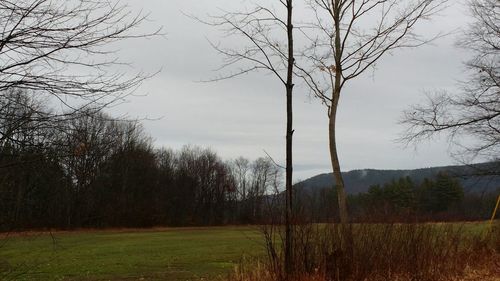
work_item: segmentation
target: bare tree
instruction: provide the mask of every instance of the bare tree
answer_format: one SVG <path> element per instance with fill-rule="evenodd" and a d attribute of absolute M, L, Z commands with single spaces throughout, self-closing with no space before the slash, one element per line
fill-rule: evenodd
<path fill-rule="evenodd" d="M 3 149 L 7 147 L 25 148 L 28 143 L 36 146 L 47 141 L 50 125 L 48 121 L 50 114 L 50 110 L 45 106 L 41 100 L 21 90 L 8 90 L 2 93 L 2 98 L 0 98 L 0 155 L 4 154 Z"/>
<path fill-rule="evenodd" d="M 146 20 L 146 15 L 133 13 L 124 5 L 112 0 L 76 0 L 72 1 L 58 0 L 6 0 L 0 2 L 0 99 L 4 98 L 5 91 L 15 89 L 36 93 L 37 96 L 52 97 L 59 101 L 66 114 L 83 109 L 100 108 L 120 100 L 131 93 L 148 75 L 141 73 L 130 75 L 115 70 L 123 63 L 119 61 L 110 46 L 125 39 L 147 37 L 159 34 L 160 29 L 149 33 L 142 33 L 136 29 Z"/>
<path fill-rule="evenodd" d="M 457 93 L 443 92 L 427 96 L 426 103 L 413 106 L 403 113 L 402 123 L 408 127 L 400 140 L 409 143 L 413 143 L 430 138 L 441 133 L 448 134 L 451 143 L 457 144 L 459 148 L 458 154 L 467 159 L 459 159 L 469 163 L 478 158 L 484 158 L 497 161 L 500 159 L 500 3 L 496 0 L 473 0 L 469 2 L 471 13 L 475 21 L 471 23 L 458 42 L 459 46 L 472 52 L 473 56 L 465 65 L 469 72 L 469 78 L 460 84 L 461 91 Z M 498 164 L 492 172 L 499 175 Z M 474 141 L 470 141 L 471 137 Z"/>
<path fill-rule="evenodd" d="M 74 186 L 73 191 L 75 195 L 72 204 L 67 205 L 72 209 L 67 211 L 68 219 L 68 225 L 72 226 L 77 225 L 81 225 L 84 214 L 82 215 L 83 205 L 91 203 L 88 197 L 92 185 L 95 181 L 104 162 L 111 156 L 123 137 L 125 129 L 120 130 L 120 128 L 110 120 L 112 118 L 102 113 L 97 114 L 92 114 L 82 115 L 78 118 L 73 117 L 64 122 L 63 134 L 59 134 L 59 138 L 56 142 L 57 151 L 60 163 L 68 177 Z M 70 220 L 74 217 L 74 221 Z"/>
<path fill-rule="evenodd" d="M 237 187 L 238 199 L 242 201 L 246 200 L 249 190 L 249 184 L 248 175 L 250 168 L 250 164 L 249 160 L 243 157 L 239 157 L 232 162 L 232 169 L 233 175 L 237 183 Z"/>
<path fill-rule="evenodd" d="M 309 0 L 309 5 L 312 9 L 315 18 L 313 22 L 305 24 L 301 29 L 303 33 L 311 42 L 310 47 L 306 48 L 297 63 L 298 74 L 316 97 L 328 108 L 329 128 L 329 144 L 331 163 L 337 188 L 341 222 L 345 225 L 348 221 L 345 186 L 342 177 L 336 142 L 336 124 L 337 110 L 342 93 L 348 83 L 357 78 L 373 66 L 386 54 L 397 48 L 410 47 L 416 47 L 428 41 L 414 33 L 414 29 L 419 21 L 426 19 L 441 8 L 445 0 L 414 0 L 410 1 L 390 0 Z"/>
<path fill-rule="evenodd" d="M 292 159 L 293 129 L 293 109 L 294 65 L 295 61 L 294 50 L 293 0 L 280 0 L 274 1 L 281 9 L 276 9 L 270 4 L 256 4 L 256 7 L 248 11 L 232 12 L 227 12 L 222 15 L 213 17 L 211 22 L 202 21 L 205 23 L 223 29 L 229 35 L 243 40 L 249 44 L 242 49 L 231 49 L 223 48 L 216 44 L 212 44 L 217 51 L 225 56 L 226 60 L 220 70 L 234 67 L 238 70 L 219 77 L 214 81 L 232 78 L 254 71 L 263 70 L 272 74 L 283 84 L 286 94 L 286 149 L 285 186 L 286 190 L 285 211 L 285 271 L 288 273 L 292 271 L 292 232 L 291 228 L 292 212 L 292 195 L 293 163 Z"/>

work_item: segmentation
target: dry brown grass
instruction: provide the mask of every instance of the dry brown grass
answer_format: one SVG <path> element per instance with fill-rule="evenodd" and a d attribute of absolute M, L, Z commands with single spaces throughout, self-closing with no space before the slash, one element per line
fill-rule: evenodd
<path fill-rule="evenodd" d="M 397 224 L 371 224 L 351 226 L 349 230 L 353 236 L 351 248 L 341 244 L 343 232 L 338 226 L 321 226 L 304 224 L 296 227 L 294 233 L 294 272 L 288 276 L 288 280 L 298 281 L 459 281 L 500 281 L 500 236 L 497 229 L 483 233 L 468 233 L 461 226 L 445 225 Z M 287 280 L 283 270 L 280 228 L 269 227 L 263 231 L 268 242 L 269 259 L 263 262 L 241 264 L 227 280 L 234 281 L 256 281 Z"/>
<path fill-rule="evenodd" d="M 274 281 L 279 280 L 275 272 L 270 272 L 265 265 L 260 264 L 253 267 L 244 269 L 240 267 L 236 267 L 233 273 L 227 277 L 220 280 L 221 281 Z M 443 276 L 440 280 L 453 281 L 500 281 L 500 272 L 497 265 L 493 265 L 489 268 L 477 269 L 466 268 L 460 276 L 448 277 Z M 290 280 L 297 281 L 321 281 L 332 280 L 322 273 L 311 273 L 307 274 L 294 275 Z M 420 280 L 409 277 L 397 276 L 390 277 L 383 277 L 373 278 L 367 277 L 361 281 L 376 281 L 380 280 L 391 281 L 411 281 Z"/>

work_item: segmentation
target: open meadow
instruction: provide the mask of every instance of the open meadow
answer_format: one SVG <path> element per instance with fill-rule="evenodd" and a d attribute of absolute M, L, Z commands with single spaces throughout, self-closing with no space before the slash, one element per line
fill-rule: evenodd
<path fill-rule="evenodd" d="M 15 234 L 7 239 L 3 239 L 0 251 L 0 271 L 4 274 L 1 280 L 139 280 L 198 280 L 202 278 L 213 277 L 229 272 L 245 257 L 249 258 L 264 254 L 263 241 L 257 227 L 215 227 L 213 228 L 158 229 L 144 230 L 119 230 L 97 231 L 62 232 L 38 234 Z M 10 267 L 11 272 L 6 274 Z"/>
<path fill-rule="evenodd" d="M 207 280 L 227 276 L 244 259 L 246 264 L 260 257 L 265 257 L 265 242 L 258 226 L 250 227 L 173 228 L 74 231 L 69 232 L 37 233 L 17 233 L 2 237 L 0 249 L 0 268 L 1 280 Z M 487 228 L 487 223 L 468 223 L 458 226 L 471 235 L 477 235 Z"/>

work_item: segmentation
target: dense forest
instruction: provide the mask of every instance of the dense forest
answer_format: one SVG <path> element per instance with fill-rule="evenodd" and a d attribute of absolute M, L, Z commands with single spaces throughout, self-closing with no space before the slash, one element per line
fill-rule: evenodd
<path fill-rule="evenodd" d="M 0 144 L 0 221 L 2 230 L 37 228 L 128 227 L 210 225 L 262 223 L 274 213 L 279 213 L 283 202 L 283 171 L 268 158 L 259 158 L 253 161 L 243 158 L 224 161 L 214 151 L 195 146 L 187 146 L 177 151 L 166 148 L 156 148 L 151 138 L 137 121 L 115 120 L 106 114 L 88 109 L 79 113 L 66 116 L 62 113 L 55 121 L 50 109 L 27 92 L 15 90 L 1 107 L 6 116 L 16 117 L 1 119 L 0 130 L 4 132 Z M 381 186 L 372 186 L 367 193 L 351 195 L 350 204 L 354 218 L 360 219 L 379 214 L 386 219 L 398 215 L 440 216 L 444 214 L 470 219 L 487 218 L 494 200 L 491 195 L 464 194 L 461 184 L 445 174 L 439 174 L 436 179 L 427 179 L 420 184 L 415 184 L 407 177 Z M 331 187 L 305 192 L 297 184 L 295 211 L 320 222 L 337 216 L 336 193 Z M 50 122 L 44 117 L 51 115 Z"/>

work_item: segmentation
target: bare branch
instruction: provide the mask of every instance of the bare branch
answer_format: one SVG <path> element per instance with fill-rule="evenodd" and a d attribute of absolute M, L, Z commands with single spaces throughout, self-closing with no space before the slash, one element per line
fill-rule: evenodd
<path fill-rule="evenodd" d="M 149 33 L 139 33 L 136 28 L 148 18 L 143 14 L 132 14 L 126 6 L 110 0 L 101 1 L 91 0 L 63 1 L 37 0 L 19 0 L 17 1 L 1 1 L 0 6 L 0 91 L 11 89 L 29 90 L 38 94 L 54 96 L 68 106 L 68 97 L 75 98 L 96 105 L 100 103 L 104 105 L 114 101 L 119 101 L 134 91 L 151 74 L 139 73 L 131 76 L 113 71 L 110 67 L 129 64 L 117 60 L 116 53 L 107 46 L 125 39 L 141 38 L 161 35 L 161 28 Z"/>
<path fill-rule="evenodd" d="M 449 138 L 459 149 L 459 154 L 468 155 L 469 159 L 484 158 L 497 161 L 500 157 L 500 54 L 500 4 L 496 0 L 477 1 L 470 1 L 471 12 L 475 20 L 459 40 L 458 45 L 473 52 L 474 56 L 465 64 L 470 74 L 469 79 L 460 83 L 461 92 L 455 93 L 444 92 L 438 95 L 429 96 L 423 104 L 416 105 L 404 112 L 401 122 L 407 128 L 399 140 L 407 144 L 417 143 L 439 134 L 446 134 Z M 465 141 L 472 138 L 475 142 Z"/>

